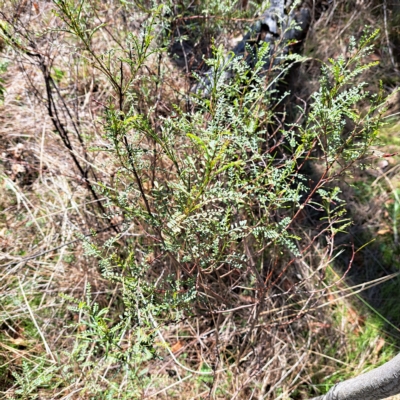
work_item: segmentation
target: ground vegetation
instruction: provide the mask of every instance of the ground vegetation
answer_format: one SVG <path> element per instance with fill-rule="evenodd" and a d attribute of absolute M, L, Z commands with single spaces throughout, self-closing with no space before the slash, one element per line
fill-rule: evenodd
<path fill-rule="evenodd" d="M 0 390 L 5 399 L 197 399 L 306 399 L 328 392 L 337 382 L 370 370 L 390 360 L 398 352 L 399 320 L 397 295 L 399 282 L 398 224 L 399 220 L 397 86 L 398 9 L 385 3 L 339 1 L 289 4 L 286 16 L 301 7 L 309 9 L 310 27 L 306 36 L 293 36 L 290 43 L 258 40 L 265 32 L 255 27 L 268 2 L 227 1 L 187 2 L 68 0 L 40 1 L 0 1 L 0 153 L 0 239 L 1 275 Z M 241 54 L 230 52 L 249 31 L 248 40 Z M 296 29 L 278 22 L 281 30 Z"/>

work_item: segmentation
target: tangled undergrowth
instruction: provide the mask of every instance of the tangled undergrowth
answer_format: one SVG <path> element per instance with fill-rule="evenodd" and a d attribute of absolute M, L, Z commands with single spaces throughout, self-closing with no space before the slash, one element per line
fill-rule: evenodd
<path fill-rule="evenodd" d="M 376 63 L 373 46 L 379 32 L 368 29 L 346 42 L 346 49 L 315 72 L 315 61 L 276 50 L 268 69 L 264 62 L 271 49 L 267 43 L 255 50 L 257 62 L 251 70 L 243 59 L 228 56 L 220 44 L 235 36 L 239 22 L 250 25 L 260 6 L 221 2 L 187 5 L 58 0 L 51 2 L 2 2 L 1 7 L 1 114 L 1 165 L 2 190 L 0 199 L 1 286 L 0 386 L 5 398 L 29 399 L 200 398 L 227 399 L 301 399 L 326 391 L 337 381 L 387 361 L 395 352 L 397 321 L 386 309 L 395 306 L 368 301 L 360 295 L 397 286 L 397 265 L 387 268 L 388 260 L 378 260 L 382 274 L 360 273 L 365 258 L 376 259 L 373 247 L 361 248 L 369 241 L 367 230 L 355 230 L 371 212 L 373 201 L 385 204 L 377 237 L 393 237 L 395 242 L 381 241 L 389 254 L 397 244 L 398 197 L 395 149 L 377 148 L 379 133 L 396 130 L 395 120 L 385 127 L 385 92 L 392 88 L 362 84 Z M 297 92 L 297 100 L 283 89 L 293 78 L 292 67 L 298 76 L 312 69 L 319 83 L 307 93 Z M 197 78 L 208 68 L 214 75 L 206 94 L 191 90 Z M 316 28 L 334 18 L 332 8 L 320 8 Z M 179 57 L 174 50 L 178 42 L 183 50 Z M 200 62 L 196 52 L 209 56 Z"/>

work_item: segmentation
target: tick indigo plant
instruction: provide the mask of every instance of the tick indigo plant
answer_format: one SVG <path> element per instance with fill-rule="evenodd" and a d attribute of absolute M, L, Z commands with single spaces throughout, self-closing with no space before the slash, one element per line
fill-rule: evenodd
<path fill-rule="evenodd" d="M 162 15 L 161 7 L 145 25 L 137 38 L 130 36 L 123 47 L 105 62 L 91 50 L 86 37 L 69 23 L 71 31 L 93 55 L 92 61 L 110 80 L 116 94 L 104 109 L 103 125 L 107 151 L 117 170 L 112 186 L 97 181 L 97 191 L 107 198 L 107 207 L 123 221 L 121 232 L 101 246 L 86 242 L 87 254 L 97 257 L 105 278 L 120 285 L 124 304 L 124 313 L 118 327 L 126 330 L 126 321 L 149 344 L 135 347 L 140 353 L 146 353 L 164 324 L 195 316 L 233 312 L 242 306 L 251 310 L 248 327 L 243 333 L 237 362 L 250 344 L 250 338 L 263 313 L 268 310 L 268 298 L 274 291 L 274 286 L 311 247 L 311 242 L 304 249 L 298 244 L 303 240 L 296 228 L 296 219 L 306 207 L 319 208 L 322 212 L 320 231 L 311 241 L 324 234 L 330 246 L 329 257 L 335 257 L 334 236 L 348 225 L 339 189 L 335 184 L 356 162 L 365 158 L 381 123 L 381 97 L 368 94 L 364 84 L 353 85 L 353 78 L 374 64 L 362 65 L 362 58 L 371 51 L 371 43 L 378 33 L 366 34 L 357 45 L 353 39 L 350 43 L 348 54 L 323 66 L 319 90 L 314 94 L 310 112 L 299 108 L 297 122 L 285 123 L 281 105 L 287 97 L 276 89 L 283 70 L 302 59 L 294 55 L 281 55 L 282 63 L 275 65 L 267 72 L 263 69 L 265 57 L 270 51 L 267 42 L 259 48 L 256 66 L 251 70 L 241 57 L 226 57 L 221 47 L 213 49 L 213 59 L 205 60 L 215 75 L 208 95 L 203 98 L 200 92 L 190 94 L 190 112 L 178 104 L 172 104 L 169 112 L 159 113 L 157 101 L 144 112 L 139 107 L 142 85 L 162 85 L 161 81 L 151 82 L 145 69 L 163 49 L 157 43 Z M 321 165 L 323 171 L 315 182 L 310 183 L 304 171 L 305 163 Z M 239 299 L 251 292 L 253 301 L 249 304 L 241 304 Z M 362 114 L 355 107 L 362 102 L 370 102 L 368 108 Z M 290 289 L 305 286 L 304 278 L 300 276 Z M 225 72 L 228 67 L 232 77 L 227 81 Z M 67 15 L 60 2 L 60 11 Z M 307 307 L 292 319 L 307 311 Z M 130 71 L 127 77 L 121 71 Z"/>
<path fill-rule="evenodd" d="M 296 218 L 308 206 L 325 210 L 321 230 L 333 247 L 333 236 L 348 225 L 336 181 L 358 161 L 366 157 L 381 122 L 381 98 L 368 94 L 364 84 L 353 85 L 353 78 L 372 65 L 362 65 L 362 58 L 371 51 L 371 43 L 378 32 L 365 35 L 356 46 L 354 39 L 350 42 L 348 54 L 323 66 L 319 91 L 314 94 L 310 112 L 300 108 L 296 122 L 285 123 L 282 108 L 286 94 L 279 93 L 276 88 L 283 71 L 292 63 L 301 61 L 298 56 L 281 54 L 282 62 L 264 71 L 265 56 L 270 50 L 267 42 L 258 49 L 257 63 L 251 70 L 241 57 L 226 58 L 222 47 L 213 49 L 213 59 L 205 60 L 215 75 L 207 97 L 198 92 L 190 95 L 190 112 L 178 104 L 172 104 L 168 112 L 159 113 L 157 100 L 143 112 L 139 106 L 141 93 L 163 83 L 157 78 L 153 82 L 147 71 L 164 50 L 157 42 L 162 33 L 163 9 L 154 10 L 138 36 L 128 35 L 119 49 L 109 49 L 107 54 L 96 54 L 90 43 L 92 33 L 101 27 L 90 27 L 82 12 L 63 1 L 58 1 L 58 15 L 65 21 L 67 30 L 79 40 L 93 63 L 109 80 L 115 92 L 104 110 L 103 125 L 106 150 L 115 164 L 116 172 L 113 185 L 97 182 L 97 192 L 107 198 L 107 207 L 122 220 L 121 232 L 101 246 L 86 242 L 87 254 L 98 258 L 104 277 L 121 287 L 124 309 L 121 322 L 112 331 L 131 329 L 144 340 L 130 349 L 145 356 L 152 347 L 162 325 L 184 318 L 234 311 L 241 295 L 252 293 L 251 315 L 240 346 L 239 361 L 261 316 L 268 308 L 267 297 L 274 291 L 273 286 L 309 248 L 302 249 L 299 243 L 302 239 L 296 232 Z M 319 163 L 324 168 L 317 181 L 310 184 L 303 170 L 306 163 Z M 371 103 L 363 114 L 354 107 L 364 101 Z M 266 264 L 278 255 L 280 259 L 274 270 Z M 227 82 L 225 71 L 228 67 L 232 77 Z M 303 286 L 303 276 L 293 286 Z"/>
<path fill-rule="evenodd" d="M 334 237 L 351 223 L 345 216 L 345 206 L 338 184 L 357 162 L 366 159 L 382 122 L 383 102 L 380 94 L 369 94 L 365 83 L 355 84 L 355 77 L 375 64 L 363 64 L 363 58 L 369 54 L 378 32 L 366 33 L 358 42 L 350 40 L 347 54 L 322 66 L 320 84 L 309 107 L 298 107 L 293 117 L 286 114 L 286 105 L 290 94 L 282 91 L 282 82 L 293 64 L 305 61 L 302 57 L 268 43 L 248 48 L 243 55 L 226 54 L 222 46 L 213 45 L 211 58 L 204 60 L 212 74 L 206 94 L 200 90 L 174 93 L 168 85 L 167 42 L 171 29 L 171 7 L 161 5 L 151 9 L 140 3 L 136 16 L 141 22 L 138 30 L 123 30 L 112 33 L 99 16 L 96 2 L 55 0 L 53 11 L 60 24 L 59 31 L 69 39 L 75 57 L 85 59 L 108 85 L 108 99 L 101 103 L 102 113 L 96 121 L 103 138 L 86 146 L 102 156 L 112 173 L 110 179 L 93 178 L 91 184 L 105 211 L 99 216 L 113 225 L 115 233 L 104 243 L 81 236 L 87 256 L 97 259 L 102 276 L 117 291 L 119 312 L 92 301 L 89 285 L 85 301 L 63 296 L 74 305 L 70 309 L 80 317 L 73 356 L 83 372 L 93 377 L 89 392 L 114 398 L 122 395 L 119 384 L 109 376 L 118 371 L 126 396 L 138 395 L 152 383 L 147 371 L 149 360 L 169 355 L 175 364 L 190 374 L 217 376 L 222 360 L 237 370 L 250 365 L 257 375 L 263 373 L 269 361 L 256 347 L 271 342 L 271 329 L 288 329 L 316 307 L 318 294 L 323 292 L 323 270 L 341 249 L 335 247 Z M 195 318 L 206 319 L 216 343 L 215 354 L 200 365 L 179 360 L 162 333 L 172 326 Z M 29 57 L 30 40 L 16 28 L 11 39 L 12 25 L 2 24 L 1 29 L 8 44 Z M 326 247 L 316 269 L 320 277 L 315 280 L 299 267 L 300 263 L 318 243 Z M 312 237 L 305 235 L 300 222 L 308 210 L 317 210 L 318 218 Z M 232 314 L 236 326 L 224 324 L 222 316 Z M 257 52 L 251 69 L 245 59 L 250 52 Z M 107 37 L 107 46 L 99 47 L 100 35 Z M 276 61 L 265 67 L 266 60 L 272 53 Z M 194 73 L 191 79 L 201 81 L 201 75 Z M 220 7 L 230 2 L 218 2 Z M 71 374 L 72 366 L 64 373 Z"/>

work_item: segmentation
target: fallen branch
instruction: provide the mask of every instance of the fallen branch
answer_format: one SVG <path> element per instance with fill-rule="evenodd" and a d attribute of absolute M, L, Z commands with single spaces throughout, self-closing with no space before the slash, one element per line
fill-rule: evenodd
<path fill-rule="evenodd" d="M 388 362 L 381 366 L 369 372 L 337 384 L 329 390 L 327 394 L 311 399 L 314 400 L 375 400 L 384 399 L 400 393 L 400 354 L 399 354 Z"/>

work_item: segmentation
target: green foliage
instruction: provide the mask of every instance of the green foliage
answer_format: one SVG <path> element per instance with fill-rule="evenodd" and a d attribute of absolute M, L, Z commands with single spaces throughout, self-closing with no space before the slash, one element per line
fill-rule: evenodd
<path fill-rule="evenodd" d="M 378 32 L 363 37 L 358 46 L 352 40 L 348 55 L 323 66 L 319 92 L 315 93 L 312 107 L 303 124 L 276 125 L 273 116 L 279 116 L 276 104 L 283 101 L 274 88 L 278 78 L 298 58 L 281 54 L 282 63 L 274 67 L 267 76 L 263 73 L 264 55 L 269 53 L 268 43 L 259 49 L 258 63 L 251 70 L 241 58 L 226 58 L 221 47 L 213 49 L 214 57 L 206 62 L 214 73 L 208 97 L 191 96 L 194 111 L 187 112 L 176 104 L 169 115 L 157 115 L 155 106 L 142 113 L 138 100 L 143 87 L 136 86 L 139 82 L 151 90 L 154 83 L 147 80 L 144 67 L 165 50 L 157 44 L 157 33 L 163 26 L 163 7 L 155 8 L 138 38 L 128 35 L 122 48 L 98 54 L 92 49 L 91 38 L 102 26 L 90 23 L 90 10 L 81 5 L 73 8 L 73 3 L 60 0 L 58 14 L 66 24 L 66 30 L 80 40 L 95 66 L 103 73 L 115 90 L 115 100 L 111 99 L 104 113 L 103 124 L 108 153 L 114 160 L 118 172 L 113 187 L 99 182 L 98 191 L 108 199 L 108 208 L 115 210 L 108 217 L 118 215 L 123 218 L 122 231 L 135 231 L 132 239 L 120 234 L 110 239 L 101 247 L 85 240 L 86 254 L 97 258 L 105 278 L 120 285 L 126 310 L 117 324 L 108 318 L 109 310 L 87 301 L 79 304 L 75 311 L 87 316 L 82 342 L 96 343 L 95 349 L 104 353 L 104 357 L 123 358 L 137 367 L 154 355 L 153 340 L 160 324 L 197 312 L 199 306 L 214 310 L 221 302 L 221 298 L 212 288 L 216 283 L 224 287 L 228 284 L 220 275 L 243 271 L 250 263 L 253 273 L 245 275 L 243 285 L 261 284 L 258 261 L 252 260 L 252 255 L 278 251 L 288 260 L 301 254 L 293 227 L 294 219 L 305 206 L 312 205 L 325 209 L 325 233 L 332 236 L 346 228 L 350 222 L 346 219 L 339 189 L 331 184 L 357 161 L 366 156 L 381 123 L 381 98 L 365 91 L 365 84 L 353 85 L 353 79 L 371 65 L 363 65 L 361 59 L 371 51 L 371 43 Z M 324 164 L 324 173 L 311 190 L 301 167 L 312 160 Z M 127 329 L 131 329 L 134 340 L 123 354 L 119 348 Z M 367 100 L 371 104 L 364 114 L 357 111 L 357 105 Z M 225 306 L 231 307 L 229 296 L 224 294 Z M 122 253 L 117 243 L 122 241 L 125 249 Z M 227 69 L 233 77 L 227 80 Z"/>
<path fill-rule="evenodd" d="M 3 74 L 7 71 L 8 62 L 0 59 L 0 105 L 4 102 L 4 98 L 6 90 L 4 86 L 5 81 L 4 80 L 1 76 Z"/>
<path fill-rule="evenodd" d="M 66 301 L 73 304 L 69 309 L 79 314 L 79 320 L 75 326 L 79 332 L 76 336 L 74 349 L 68 356 L 69 362 L 65 365 L 63 375 L 74 377 L 74 372 L 78 366 L 86 373 L 86 390 L 95 398 L 104 398 L 111 399 L 118 395 L 119 398 L 140 398 L 141 386 L 145 386 L 147 369 L 143 368 L 143 363 L 152 358 L 155 352 L 153 345 L 153 336 L 144 328 L 140 327 L 131 335 L 130 327 L 133 321 L 128 314 L 121 315 L 117 324 L 110 317 L 110 311 L 107 307 L 103 308 L 92 300 L 91 288 L 89 284 L 86 288 L 86 298 L 84 302 L 67 295 L 61 295 Z M 124 383 L 112 380 L 105 388 L 100 376 L 105 377 L 110 369 L 124 376 Z"/>
<path fill-rule="evenodd" d="M 330 65 L 323 66 L 320 90 L 315 94 L 313 108 L 308 117 L 307 127 L 303 132 L 303 141 L 308 142 L 317 140 L 324 154 L 327 173 L 331 171 L 332 167 L 341 159 L 346 162 L 345 168 L 349 168 L 349 164 L 353 161 L 361 159 L 366 153 L 376 138 L 378 130 L 382 123 L 382 95 L 371 95 L 365 89 L 367 84 L 363 82 L 353 87 L 352 80 L 366 69 L 370 68 L 377 63 L 362 65 L 362 59 L 372 52 L 371 43 L 378 34 L 378 30 L 370 34 L 364 34 L 357 48 L 354 39 L 351 40 L 347 59 L 343 56 L 336 61 L 330 59 Z M 371 104 L 364 115 L 355 106 L 361 104 L 365 99 Z M 352 125 L 348 133 L 344 134 L 345 128 L 350 122 Z"/>
<path fill-rule="evenodd" d="M 13 372 L 12 374 L 16 381 L 17 390 L 16 388 L 15 393 L 17 395 L 16 399 L 36 399 L 40 397 L 38 391 L 42 388 L 52 387 L 53 388 L 57 386 L 52 381 L 57 370 L 57 366 L 49 366 L 44 360 L 39 360 L 39 363 L 33 363 L 26 361 L 22 361 L 22 368 L 21 373 Z"/>
<path fill-rule="evenodd" d="M 371 51 L 370 44 L 378 32 L 363 37 L 358 46 L 352 41 L 347 58 L 342 57 L 323 66 L 319 92 L 315 93 L 312 107 L 303 124 L 275 125 L 273 115 L 278 115 L 276 103 L 278 94 L 273 88 L 279 74 L 298 59 L 282 54 L 283 63 L 274 68 L 267 77 L 263 72 L 263 54 L 268 54 L 268 44 L 258 49 L 261 55 L 254 69 L 250 70 L 242 59 L 231 57 L 227 60 L 221 48 L 213 48 L 214 58 L 207 61 L 214 74 L 209 97 L 192 96 L 194 111 L 188 112 L 176 105 L 169 115 L 157 115 L 157 124 L 153 123 L 156 110 L 150 107 L 146 113 L 140 112 L 137 82 L 144 82 L 144 66 L 152 60 L 152 55 L 164 51 L 155 44 L 163 9 L 157 8 L 137 39 L 126 37 L 130 55 L 113 52 L 113 58 L 97 54 L 91 48 L 90 41 L 95 28 L 89 28 L 81 10 L 71 11 L 69 3 L 58 1 L 60 15 L 67 24 L 69 31 L 81 40 L 94 63 L 105 75 L 115 89 L 116 101 L 111 100 L 105 110 L 103 122 L 108 153 L 113 157 L 118 171 L 113 187 L 99 183 L 98 191 L 108 199 L 108 206 L 114 210 L 109 216 L 121 215 L 124 222 L 122 229 L 137 232 L 133 238 L 125 239 L 122 233 L 100 246 L 85 241 L 86 254 L 97 258 L 105 278 L 120 285 L 125 307 L 120 322 L 110 324 L 107 308 L 101 309 L 87 301 L 79 305 L 76 311 L 88 315 L 87 329 L 80 339 L 97 344 L 106 357 L 122 357 L 118 347 L 129 326 L 137 340 L 130 343 L 123 357 L 138 366 L 154 355 L 153 340 L 160 324 L 197 312 L 197 307 L 213 310 L 222 300 L 211 288 L 216 283 L 227 286 L 221 275 L 243 270 L 252 263 L 253 272 L 245 277 L 243 285 L 257 284 L 259 265 L 251 259 L 252 254 L 279 252 L 288 260 L 301 254 L 296 242 L 299 238 L 294 232 L 293 221 L 302 209 L 310 204 L 325 209 L 325 233 L 332 236 L 346 228 L 350 222 L 346 219 L 339 189 L 332 184 L 357 161 L 365 158 L 381 123 L 381 98 L 365 92 L 365 84 L 352 85 L 353 78 L 372 65 L 363 65 L 360 60 Z M 311 160 L 325 165 L 322 176 L 312 190 L 307 185 L 302 166 Z M 116 71 L 119 64 L 127 66 L 130 74 L 125 79 Z M 371 104 L 365 113 L 357 112 L 357 105 L 367 100 Z M 124 241 L 125 251 L 121 254 L 117 241 Z M 227 81 L 225 71 L 229 68 L 232 78 Z M 227 295 L 225 305 L 232 308 Z"/>

